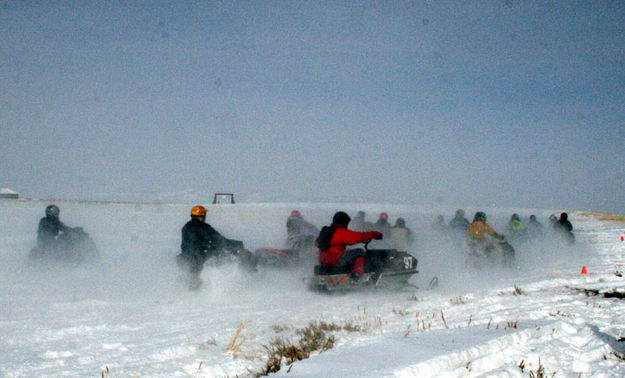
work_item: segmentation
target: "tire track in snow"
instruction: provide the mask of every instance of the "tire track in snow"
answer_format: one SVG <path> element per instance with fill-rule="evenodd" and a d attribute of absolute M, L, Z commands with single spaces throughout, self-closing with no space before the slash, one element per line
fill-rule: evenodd
<path fill-rule="evenodd" d="M 538 368 L 538 359 L 549 375 L 557 372 L 550 367 L 557 366 L 566 372 L 578 374 L 586 374 L 591 372 L 591 366 L 603 364 L 612 369 L 619 362 L 612 360 L 612 364 L 603 358 L 613 351 L 610 346 L 593 332 L 592 327 L 585 324 L 579 325 L 561 320 L 538 327 L 523 330 L 502 336 L 488 342 L 444 355 L 410 366 L 397 369 L 393 375 L 397 377 L 412 377 L 416 376 L 439 377 L 477 376 L 486 375 L 525 376 L 519 365 L 523 360 L 525 375 L 531 370 L 535 372 Z"/>

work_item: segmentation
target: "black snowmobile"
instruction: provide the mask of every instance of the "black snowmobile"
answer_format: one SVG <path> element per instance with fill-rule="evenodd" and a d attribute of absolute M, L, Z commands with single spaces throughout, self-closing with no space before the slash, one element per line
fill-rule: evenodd
<path fill-rule="evenodd" d="M 482 242 L 468 242 L 468 253 L 466 261 L 466 265 L 479 269 L 489 266 L 492 267 L 496 266 L 509 267 L 513 266 L 515 259 L 515 250 L 511 244 L 507 241 L 505 237 L 497 238 L 488 236 L 486 241 Z"/>
<path fill-rule="evenodd" d="M 34 259 L 47 259 L 61 261 L 72 262 L 76 263 L 96 259 L 99 254 L 96 246 L 90 235 L 79 226 L 74 228 L 70 228 L 57 236 L 53 243 L 43 246 L 38 246 L 32 249 L 29 254 L 29 258 Z"/>
<path fill-rule="evenodd" d="M 414 274 L 418 273 L 417 266 L 418 262 L 416 258 L 404 251 L 399 251 L 395 249 L 368 249 L 368 243 L 364 243 L 366 252 L 364 273 L 358 279 L 354 279 L 351 274 L 352 266 L 350 265 L 332 267 L 320 265 L 314 266 L 314 275 L 308 282 L 310 290 L 325 292 L 350 291 L 357 289 L 378 287 L 399 288 L 408 285 L 408 281 Z M 377 261 L 376 267 L 373 266 L 373 261 Z"/>

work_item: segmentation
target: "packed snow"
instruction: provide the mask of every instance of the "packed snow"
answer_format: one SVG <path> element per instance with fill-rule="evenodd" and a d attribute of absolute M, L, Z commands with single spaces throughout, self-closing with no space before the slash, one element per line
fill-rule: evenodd
<path fill-rule="evenodd" d="M 623 218 L 575 212 L 570 214 L 577 240 L 573 247 L 552 237 L 517 246 L 516 266 L 510 269 L 491 267 L 477 269 L 466 265 L 464 255 L 447 237 L 430 229 L 436 214 L 443 214 L 448 222 L 454 210 L 378 204 L 258 204 L 208 205 L 208 222 L 227 237 L 242 240 L 250 251 L 264 246 L 285 247 L 285 220 L 292 209 L 299 209 L 305 218 L 318 226 L 328 224 L 335 210 L 344 210 L 353 215 L 363 209 L 372 222 L 380 211 L 388 212 L 392 222 L 401 215 L 416 234 L 416 243 L 410 252 L 419 259 L 419 274 L 411 279 L 411 286 L 398 290 L 371 290 L 332 295 L 309 291 L 304 280 L 313 273 L 310 263 L 290 269 L 262 269 L 250 275 L 233 264 L 206 267 L 201 276 L 205 283 L 199 291 L 189 291 L 173 259 L 179 250 L 181 226 L 187 221 L 191 204 L 160 204 L 57 202 L 61 210 L 61 220 L 70 226 L 82 226 L 94 239 L 100 251 L 100 260 L 79 265 L 31 261 L 26 256 L 35 243 L 37 224 L 48 201 L 0 200 L 0 255 L 2 259 L 0 305 L 0 377 L 66 376 L 151 377 L 194 376 L 200 377 L 253 376 L 265 367 L 269 345 L 278 338 L 297 341 L 299 331 L 315 321 L 336 325 L 334 347 L 283 367 L 275 376 L 405 377 L 478 376 L 528 376 L 542 371 L 546 376 L 625 376 L 625 302 L 617 295 L 624 292 L 625 248 Z M 500 209 L 465 209 L 469 219 L 475 210 L 486 210 L 491 225 L 500 232 L 513 211 L 525 218 L 534 213 L 545 226 L 550 210 Z M 426 287 L 433 276 L 438 276 L 440 284 L 430 291 Z M 585 265 L 588 275 L 580 274 Z"/>

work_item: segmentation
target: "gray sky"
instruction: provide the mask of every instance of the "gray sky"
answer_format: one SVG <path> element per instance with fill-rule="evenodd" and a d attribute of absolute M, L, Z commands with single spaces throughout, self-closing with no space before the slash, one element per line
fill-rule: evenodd
<path fill-rule="evenodd" d="M 366 2 L 256 1 L 219 2 L 199 1 L 57 1 L 51 2 L 0 0 L 0 187 L 9 187 L 29 197 L 78 199 L 150 199 L 162 194 L 234 192 L 240 200 L 361 200 L 381 202 L 433 203 L 455 206 L 485 205 L 580 209 L 625 213 L 625 1 L 549 2 L 517 1 Z"/>

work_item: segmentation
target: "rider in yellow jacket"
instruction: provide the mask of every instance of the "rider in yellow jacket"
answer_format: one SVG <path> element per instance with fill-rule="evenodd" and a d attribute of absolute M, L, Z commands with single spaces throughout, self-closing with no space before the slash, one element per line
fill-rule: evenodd
<path fill-rule="evenodd" d="M 503 240 L 503 236 L 499 235 L 493 228 L 486 223 L 486 216 L 484 212 L 477 212 L 474 217 L 473 222 L 471 223 L 467 232 L 467 240 L 470 247 L 482 249 L 488 256 L 494 247 L 493 243 L 493 239 Z"/>

